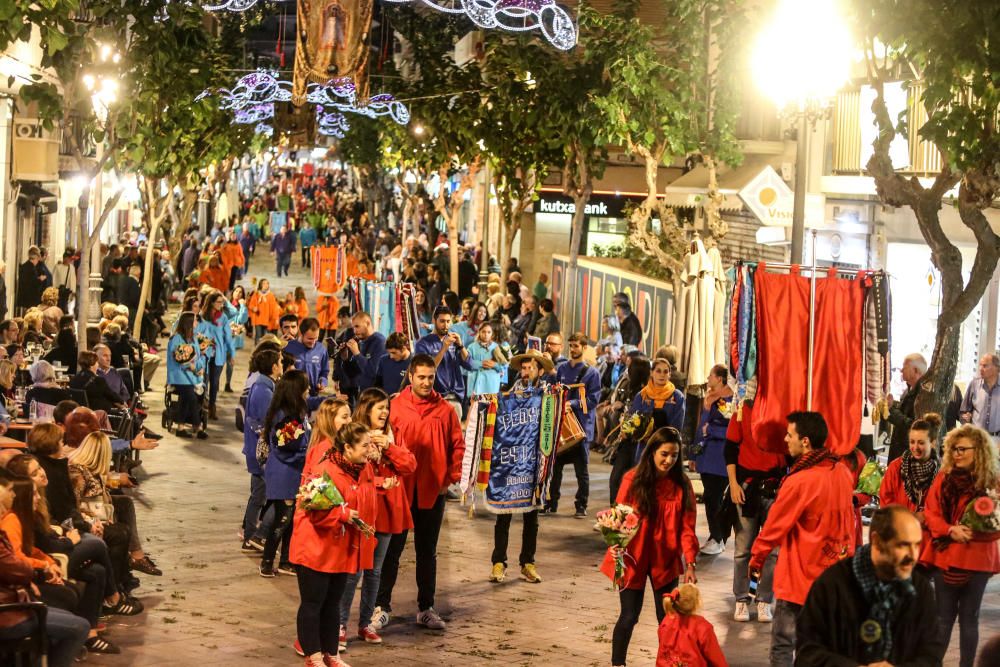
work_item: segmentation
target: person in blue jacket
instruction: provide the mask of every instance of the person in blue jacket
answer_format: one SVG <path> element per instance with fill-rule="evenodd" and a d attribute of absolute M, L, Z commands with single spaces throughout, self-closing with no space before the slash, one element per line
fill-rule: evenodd
<path fill-rule="evenodd" d="M 557 511 L 564 466 L 569 462 L 573 465 L 578 485 L 575 501 L 575 518 L 585 518 L 589 497 L 589 449 L 594 439 L 596 410 L 601 394 L 601 377 L 599 372 L 584 361 L 583 355 L 589 341 L 586 335 L 578 332 L 568 338 L 569 359 L 555 369 L 557 383 L 565 385 L 583 385 L 583 393 L 578 389 L 570 389 L 567 402 L 585 434 L 584 441 L 572 448 L 557 455 L 550 487 L 550 498 L 543 512 L 554 515 Z"/>
<path fill-rule="evenodd" d="M 257 353 L 252 359 L 251 368 L 255 373 L 255 379 L 250 388 L 246 404 L 244 420 L 244 440 L 243 453 L 245 457 L 247 470 L 250 475 L 250 493 L 243 522 L 243 551 L 263 551 L 266 536 L 270 531 L 271 523 L 266 519 L 273 518 L 273 512 L 264 517 L 260 515 L 266 501 L 266 494 L 264 472 L 256 457 L 256 447 L 274 391 L 275 383 L 282 375 L 281 353 L 277 350 L 265 349 Z"/>
<path fill-rule="evenodd" d="M 304 224 L 299 232 L 299 239 L 301 250 L 302 267 L 307 268 L 311 267 L 311 247 L 317 243 L 317 233 L 311 224 Z"/>
<path fill-rule="evenodd" d="M 204 359 L 200 352 L 195 333 L 195 314 L 191 312 L 183 312 L 178 319 L 175 332 L 168 343 L 167 358 L 167 384 L 173 387 L 179 398 L 180 423 L 190 424 L 192 432 L 196 432 L 199 439 L 207 438 L 201 419 L 200 395 L 204 389 Z M 175 434 L 179 437 L 191 437 L 192 433 L 179 428 Z"/>
<path fill-rule="evenodd" d="M 488 321 L 480 324 L 475 338 L 467 347 L 469 354 L 469 363 L 472 369 L 468 374 L 467 379 L 468 395 L 495 394 L 500 391 L 502 381 L 507 377 L 508 365 L 497 359 L 503 356 L 502 352 L 498 353 L 499 347 L 497 343 L 493 341 L 493 327 Z"/>
<path fill-rule="evenodd" d="M 386 350 L 386 339 L 380 332 L 374 331 L 370 314 L 363 312 L 358 312 L 352 318 L 352 325 L 354 333 L 354 338 L 347 341 L 346 346 L 348 356 L 345 365 L 347 373 L 353 377 L 360 392 L 374 386 L 378 362 Z"/>
<path fill-rule="evenodd" d="M 230 317 L 226 314 L 228 302 L 221 292 L 213 291 L 205 298 L 200 319 L 195 331 L 199 344 L 205 357 L 206 374 L 208 382 L 209 419 L 218 420 L 216 404 L 222 370 L 226 363 L 234 357 L 235 351 L 232 332 L 230 328 Z"/>
<path fill-rule="evenodd" d="M 406 335 L 401 332 L 393 332 L 386 338 L 386 351 L 377 362 L 375 374 L 375 386 L 380 388 L 390 396 L 399 392 L 407 374 L 411 358 L 411 351 L 410 342 Z"/>
<path fill-rule="evenodd" d="M 329 372 L 329 359 L 327 346 L 319 341 L 320 325 L 318 320 L 312 317 L 303 319 L 299 325 L 299 334 L 297 338 L 288 342 L 284 351 L 294 357 L 296 369 L 305 372 L 308 378 L 310 396 L 316 397 L 328 384 Z"/>
<path fill-rule="evenodd" d="M 276 384 L 271 402 L 266 414 L 262 431 L 266 435 L 270 448 L 264 467 L 264 475 L 266 491 L 266 509 L 274 508 L 274 523 L 266 538 L 259 572 L 262 577 L 274 577 L 278 572 L 295 575 L 295 567 L 288 561 L 296 496 L 299 488 L 311 431 L 307 415 L 306 399 L 309 392 L 309 379 L 304 371 L 292 370 L 285 373 Z M 281 542 L 280 558 L 276 568 L 274 563 Z"/>
<path fill-rule="evenodd" d="M 235 310 L 235 314 L 231 314 L 231 310 L 227 309 L 227 314 L 230 319 L 230 336 L 234 352 L 243 349 L 245 344 L 245 327 L 248 321 L 248 314 L 245 291 L 242 286 L 238 285 L 233 289 L 227 302 L 230 308 Z M 226 368 L 226 375 L 225 392 L 232 393 L 231 383 L 234 370 L 234 357 L 230 357 L 227 361 Z M 231 331 L 235 327 L 237 332 Z"/>
<path fill-rule="evenodd" d="M 701 553 L 708 555 L 717 555 L 723 552 L 730 533 L 730 527 L 720 514 L 729 481 L 724 453 L 727 433 L 732 409 L 733 392 L 728 385 L 728 369 L 720 364 L 711 369 L 707 382 L 708 389 L 702 403 L 699 423 L 692 446 L 696 468 L 704 487 L 703 498 L 709 529 L 709 540 L 702 546 Z"/>

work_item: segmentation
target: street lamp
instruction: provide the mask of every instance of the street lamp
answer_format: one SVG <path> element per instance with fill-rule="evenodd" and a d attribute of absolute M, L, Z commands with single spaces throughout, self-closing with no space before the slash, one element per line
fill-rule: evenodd
<path fill-rule="evenodd" d="M 807 129 L 813 130 L 818 119 L 829 117 L 834 96 L 848 79 L 853 48 L 853 40 L 838 10 L 838 0 L 780 0 L 778 7 L 758 39 L 753 52 L 753 72 L 758 88 L 776 104 L 781 114 L 791 119 L 797 131 L 797 146 L 793 214 L 791 262 L 798 265 L 802 261 L 804 234 L 804 219 L 809 147 Z"/>

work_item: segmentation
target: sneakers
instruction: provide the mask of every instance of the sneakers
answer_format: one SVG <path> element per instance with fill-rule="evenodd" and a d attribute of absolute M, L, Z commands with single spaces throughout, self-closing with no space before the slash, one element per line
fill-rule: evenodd
<path fill-rule="evenodd" d="M 268 578 L 272 578 L 277 576 L 277 570 L 274 568 L 273 563 L 262 562 L 259 568 L 259 573 L 261 577 Z"/>
<path fill-rule="evenodd" d="M 339 633 L 338 650 L 341 652 L 347 651 L 347 639 L 346 626 L 341 625 Z"/>
<path fill-rule="evenodd" d="M 278 564 L 277 571 L 278 573 L 287 575 L 296 576 L 297 574 L 297 569 L 295 565 L 291 563 L 286 562 Z"/>
<path fill-rule="evenodd" d="M 350 667 L 339 655 L 333 656 L 328 654 L 324 654 L 323 659 L 323 664 L 327 667 Z"/>
<path fill-rule="evenodd" d="M 722 542 L 718 542 L 713 539 L 709 539 L 707 543 L 701 548 L 700 553 L 704 555 L 718 555 L 725 551 L 725 544 Z"/>
<path fill-rule="evenodd" d="M 130 568 L 151 576 L 162 576 L 162 572 L 147 554 L 143 558 L 136 560 L 130 558 Z"/>
<path fill-rule="evenodd" d="M 447 627 L 445 623 L 433 608 L 429 608 L 420 612 L 419 612 L 416 618 L 417 625 L 418 624 L 432 630 L 443 630 Z"/>
<path fill-rule="evenodd" d="M 763 602 L 757 602 L 757 612 L 758 622 L 763 623 L 771 623 L 773 620 L 773 616 L 770 604 Z"/>
<path fill-rule="evenodd" d="M 327 664 L 325 660 L 325 656 L 314 657 L 310 656 L 311 657 L 305 657 L 304 663 L 305 667 L 323 667 Z"/>
<path fill-rule="evenodd" d="M 579 519 L 586 519 L 588 515 L 585 508 L 577 508 L 574 515 L 574 518 Z"/>
<path fill-rule="evenodd" d="M 375 632 L 379 632 L 389 624 L 391 619 L 391 612 L 384 610 L 380 607 L 376 607 L 370 620 L 370 626 Z"/>
<path fill-rule="evenodd" d="M 300 641 L 296 638 L 293 645 L 293 648 L 296 654 L 301 657 L 305 657 L 305 654 L 301 646 Z"/>
<path fill-rule="evenodd" d="M 490 582 L 497 583 L 504 581 L 507 567 L 504 563 L 494 563 L 489 579 Z"/>
<path fill-rule="evenodd" d="M 748 602 L 737 601 L 735 607 L 734 620 L 738 622 L 749 622 L 750 618 Z"/>
<path fill-rule="evenodd" d="M 520 572 L 523 579 L 530 583 L 541 583 L 542 580 L 538 573 L 534 564 L 532 562 L 527 564 L 523 565 Z"/>
<path fill-rule="evenodd" d="M 259 538 L 250 538 L 242 542 L 241 551 L 251 553 L 258 552 L 262 552 L 264 548 L 264 545 Z"/>
<path fill-rule="evenodd" d="M 383 640 L 372 628 L 371 625 L 365 627 L 359 628 L 358 637 L 367 643 L 374 644 L 381 644 Z"/>

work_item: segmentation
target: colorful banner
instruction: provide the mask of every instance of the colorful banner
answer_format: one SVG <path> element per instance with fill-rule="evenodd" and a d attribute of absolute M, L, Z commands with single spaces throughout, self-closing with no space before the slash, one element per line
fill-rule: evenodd
<path fill-rule="evenodd" d="M 539 452 L 539 436 L 542 396 L 541 391 L 523 395 L 516 393 L 499 397 L 494 429 L 489 478 L 485 494 L 487 508 L 493 513 L 523 513 L 539 508 L 541 503 L 536 491 L 542 457 Z"/>
<path fill-rule="evenodd" d="M 575 289 L 576 295 L 576 307 L 571 314 L 572 323 L 565 331 L 583 331 L 591 340 L 596 341 L 602 338 L 602 322 L 604 317 L 613 313 L 612 296 L 620 291 L 629 295 L 632 307 L 642 326 L 643 332 L 642 350 L 651 355 L 661 346 L 670 342 L 674 314 L 672 289 L 670 285 L 616 266 L 610 262 L 628 264 L 623 260 L 604 260 L 593 258 L 579 258 Z M 568 257 L 554 254 L 551 278 L 551 295 L 558 314 L 561 298 L 566 291 Z"/>

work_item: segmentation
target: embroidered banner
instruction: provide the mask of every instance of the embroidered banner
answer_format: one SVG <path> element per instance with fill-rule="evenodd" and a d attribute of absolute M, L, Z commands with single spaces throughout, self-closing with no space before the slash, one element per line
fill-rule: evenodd
<path fill-rule="evenodd" d="M 492 442 L 488 483 L 485 494 L 487 508 L 493 513 L 523 513 L 539 508 L 541 504 L 537 489 L 540 467 L 543 459 L 539 451 L 539 433 L 542 397 L 541 391 L 528 394 L 515 393 L 499 397 Z M 482 462 L 486 459 L 484 446 Z"/>

